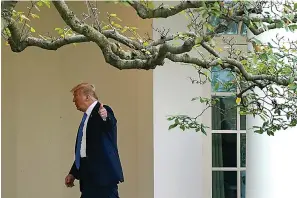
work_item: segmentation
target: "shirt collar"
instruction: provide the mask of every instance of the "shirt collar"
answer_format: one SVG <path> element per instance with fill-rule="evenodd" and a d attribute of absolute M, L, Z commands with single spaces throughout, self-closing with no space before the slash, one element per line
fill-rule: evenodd
<path fill-rule="evenodd" d="M 85 113 L 89 116 L 91 113 L 93 109 L 97 103 L 99 101 L 94 101 L 88 108 L 86 112 Z"/>

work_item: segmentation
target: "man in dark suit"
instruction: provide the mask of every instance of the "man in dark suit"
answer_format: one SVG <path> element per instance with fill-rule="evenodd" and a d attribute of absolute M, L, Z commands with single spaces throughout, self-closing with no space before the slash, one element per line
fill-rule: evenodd
<path fill-rule="evenodd" d="M 68 187 L 73 187 L 75 179 L 78 179 L 80 184 L 81 198 L 118 198 L 118 184 L 124 181 L 123 173 L 117 146 L 117 121 L 113 112 L 110 107 L 99 102 L 95 92 L 95 88 L 93 85 L 86 83 L 81 83 L 73 88 L 71 91 L 73 94 L 73 102 L 75 103 L 77 110 L 84 112 L 84 114 L 78 130 L 75 147 L 75 159 L 69 173 L 65 179 L 65 185 Z"/>

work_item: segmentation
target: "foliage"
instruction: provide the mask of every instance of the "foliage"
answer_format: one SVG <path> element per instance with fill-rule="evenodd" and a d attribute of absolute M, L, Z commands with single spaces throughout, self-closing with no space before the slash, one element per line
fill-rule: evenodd
<path fill-rule="evenodd" d="M 56 50 L 65 45 L 87 42 L 95 42 L 101 50 L 107 63 L 119 69 L 153 69 L 164 64 L 166 59 L 175 62 L 190 64 L 197 70 L 198 79 L 191 79 L 193 83 L 211 83 L 215 91 L 219 89 L 234 90 L 235 105 L 231 108 L 239 108 L 242 115 L 260 116 L 263 120 L 262 126 L 254 126 L 256 132 L 272 135 L 279 130 L 297 125 L 297 76 L 296 72 L 297 52 L 296 41 L 285 40 L 284 37 L 278 36 L 271 42 L 263 43 L 255 37 L 276 28 L 283 28 L 290 33 L 297 30 L 297 3 L 292 1 L 275 2 L 231 0 L 225 1 L 182 1 L 173 6 L 168 6 L 163 3 L 157 6 L 151 1 L 133 1 L 129 0 L 113 1 L 112 3 L 120 3 L 133 8 L 141 19 L 156 18 L 167 18 L 179 14 L 184 15 L 189 20 L 188 31 L 171 34 L 169 30 L 153 29 L 160 34 L 160 38 L 156 40 L 151 39 L 148 35 L 144 37 L 137 33 L 137 27 L 124 26 L 124 23 L 116 13 L 107 13 L 106 20 L 99 19 L 96 4 L 86 0 L 87 12 L 80 17 L 69 8 L 65 1 L 56 1 L 40 0 L 42 1 L 30 1 L 27 12 L 14 10 L 16 2 L 2 2 L 2 37 L 6 39 L 8 44 L 13 52 L 21 52 L 28 47 L 33 46 L 48 50 Z M 183 130 L 192 129 L 206 133 L 206 126 L 199 122 L 199 118 L 208 108 L 219 108 L 217 98 L 204 98 L 199 97 L 192 99 L 204 104 L 205 108 L 196 118 L 185 115 L 172 116 L 167 119 L 173 122 L 169 129 L 179 127 Z M 38 12 L 44 7 L 56 9 L 67 26 L 55 28 L 57 36 L 39 34 L 35 28 L 30 25 L 31 20 L 40 19 Z M 228 53 L 223 56 L 223 49 L 218 48 L 215 42 L 215 37 L 222 37 L 232 24 L 239 25 L 248 29 L 254 35 L 248 39 L 254 49 L 247 54 L 240 50 L 233 39 L 223 39 Z M 215 75 L 210 74 L 215 71 L 227 71 L 230 75 L 226 81 L 219 81 L 214 79 Z M 199 52 L 203 47 L 208 53 L 208 58 Z M 191 50 L 198 50 L 198 55 L 190 55 Z"/>

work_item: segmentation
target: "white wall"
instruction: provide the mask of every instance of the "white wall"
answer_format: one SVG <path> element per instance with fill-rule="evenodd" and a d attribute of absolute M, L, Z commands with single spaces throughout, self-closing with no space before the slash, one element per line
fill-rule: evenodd
<path fill-rule="evenodd" d="M 296 183 L 297 173 L 294 168 L 297 166 L 296 153 L 297 147 L 296 140 L 297 138 L 296 127 L 285 130 L 282 130 L 275 133 L 275 136 L 269 136 L 266 134 L 261 134 L 263 135 L 253 133 L 253 130 L 249 130 L 247 134 L 247 181 L 246 198 L 262 198 L 267 197 L 271 198 L 288 197 L 296 197 Z M 271 39 L 275 39 L 276 34 L 279 34 L 279 37 L 284 36 L 284 38 L 296 41 L 297 39 L 297 34 L 287 32 L 283 29 L 274 29 L 255 37 L 265 43 L 271 41 Z M 247 127 L 248 129 L 256 125 L 262 125 L 262 120 L 258 117 L 254 118 L 251 116 L 247 116 Z M 248 32 L 248 36 L 252 38 L 251 32 Z"/>
<path fill-rule="evenodd" d="M 153 76 L 154 130 L 154 198 L 162 198 L 166 197 L 175 198 L 204 198 L 203 194 L 205 190 L 204 185 L 203 170 L 204 166 L 203 151 L 203 140 L 205 137 L 201 132 L 187 131 L 184 132 L 178 128 L 171 131 L 167 131 L 170 124 L 166 119 L 167 115 L 186 114 L 196 116 L 202 109 L 202 105 L 198 102 L 190 102 L 193 97 L 201 96 L 208 97 L 210 94 L 210 86 L 192 85 L 188 77 L 197 77 L 194 69 L 188 65 L 183 65 L 167 61 L 164 66 L 154 69 Z M 174 33 L 187 30 L 187 21 L 184 16 L 179 15 L 165 19 L 154 19 L 153 24 L 155 29 L 166 29 L 170 28 L 170 33 Z M 160 34 L 154 30 L 153 35 L 154 40 L 160 38 Z M 205 123 L 210 124 L 209 114 L 204 115 L 209 118 L 202 121 Z M 166 2 L 168 5 L 170 2 Z"/>

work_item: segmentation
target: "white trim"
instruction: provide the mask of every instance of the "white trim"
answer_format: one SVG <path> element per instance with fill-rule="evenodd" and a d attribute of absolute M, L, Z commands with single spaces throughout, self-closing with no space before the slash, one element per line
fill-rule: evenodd
<path fill-rule="evenodd" d="M 241 125 L 240 120 L 240 108 L 237 108 L 237 131 L 241 130 L 240 129 L 240 123 Z"/>
<path fill-rule="evenodd" d="M 244 168 L 232 167 L 212 167 L 212 171 L 242 171 L 246 170 L 245 166 Z"/>
<path fill-rule="evenodd" d="M 234 92 L 211 92 L 211 96 L 227 96 L 225 97 L 232 96 L 237 96 L 235 94 L 237 93 Z"/>
<path fill-rule="evenodd" d="M 238 133 L 243 134 L 241 133 L 246 133 L 246 130 L 212 130 L 211 132 L 215 134 L 218 133 L 223 133 L 221 134 L 226 133 Z"/>
<path fill-rule="evenodd" d="M 245 167 L 241 167 L 241 134 L 246 134 L 246 130 L 240 130 L 240 124 L 241 126 L 240 117 L 240 108 L 237 108 L 237 113 L 236 117 L 237 119 L 236 130 L 210 130 L 211 134 L 209 138 L 208 138 L 210 146 L 210 150 L 211 170 L 211 176 L 214 171 L 235 171 L 237 176 L 237 198 L 241 198 L 241 173 L 242 171 L 246 171 L 247 162 L 246 160 L 246 165 Z M 237 155 L 237 166 L 235 167 L 213 167 L 212 160 L 212 134 L 236 134 L 237 136 L 236 157 Z M 241 31 L 240 31 L 243 24 L 239 22 L 238 27 L 238 34 L 230 35 L 223 35 L 221 36 L 228 37 L 233 37 L 236 42 L 235 46 L 241 46 L 243 45 L 247 47 L 247 35 L 241 35 Z M 233 92 L 212 92 L 212 87 L 210 88 L 211 90 L 211 97 L 236 97 L 236 93 L 239 93 L 238 84 L 237 86 L 237 91 Z M 217 37 L 215 39 L 218 45 L 222 45 L 222 48 L 224 44 L 221 39 L 221 38 Z M 211 184 L 210 182 L 211 188 L 211 193 L 212 191 L 212 176 L 211 179 Z M 247 145 L 247 136 L 246 138 L 246 147 Z M 211 115 L 211 120 L 212 118 L 212 113 Z"/>
<path fill-rule="evenodd" d="M 220 133 L 225 134 L 235 134 L 239 132 L 236 130 L 212 130 L 212 133 L 217 134 L 218 133 L 222 134 Z"/>

